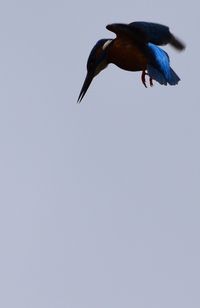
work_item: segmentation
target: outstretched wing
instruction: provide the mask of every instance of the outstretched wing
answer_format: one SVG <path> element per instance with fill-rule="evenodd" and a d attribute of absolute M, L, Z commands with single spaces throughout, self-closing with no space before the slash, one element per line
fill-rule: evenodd
<path fill-rule="evenodd" d="M 119 23 L 111 24 L 106 27 L 109 30 L 113 32 L 118 36 L 125 36 L 131 38 L 135 41 L 141 44 L 146 44 L 149 42 L 158 45 L 164 45 L 169 43 L 170 44 L 175 48 L 179 50 L 183 50 L 185 47 L 183 43 L 172 34 L 167 26 L 155 23 L 140 21 L 136 22 L 133 22 L 129 24 L 123 24 Z"/>
<path fill-rule="evenodd" d="M 139 44 L 144 44 L 148 43 L 147 37 L 144 31 L 137 27 L 134 27 L 128 24 L 118 23 L 114 23 L 106 26 L 107 29 L 115 33 L 117 37 L 125 39 L 123 38 L 125 38 L 129 40 L 133 40 L 135 42 Z"/>
<path fill-rule="evenodd" d="M 137 30 L 145 33 L 146 39 L 150 42 L 157 45 L 165 45 L 169 43 L 170 44 L 177 49 L 181 50 L 185 48 L 185 45 L 170 32 L 169 27 L 157 23 L 145 22 L 134 22 L 129 24 L 130 27 L 133 28 L 133 31 Z"/>

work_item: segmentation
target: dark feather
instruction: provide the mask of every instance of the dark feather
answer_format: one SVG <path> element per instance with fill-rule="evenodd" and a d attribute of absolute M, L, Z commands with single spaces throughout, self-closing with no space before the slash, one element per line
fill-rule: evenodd
<path fill-rule="evenodd" d="M 165 45 L 169 43 L 170 44 L 175 48 L 179 50 L 183 50 L 186 46 L 172 34 L 167 26 L 156 23 L 147 22 L 141 21 L 137 21 L 139 22 L 133 22 L 129 24 L 123 24 L 119 23 L 111 24 L 106 27 L 109 30 L 113 32 L 118 36 L 126 36 L 141 44 L 141 43 L 146 44 L 149 42 L 158 45 Z"/>

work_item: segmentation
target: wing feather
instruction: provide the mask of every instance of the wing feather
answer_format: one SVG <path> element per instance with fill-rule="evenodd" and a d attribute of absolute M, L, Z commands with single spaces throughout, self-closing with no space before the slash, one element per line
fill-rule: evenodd
<path fill-rule="evenodd" d="M 118 36 L 125 36 L 141 44 L 147 44 L 148 42 L 152 43 L 156 45 L 163 45 L 170 44 L 175 48 L 179 50 L 183 50 L 186 46 L 170 32 L 169 27 L 156 23 L 147 22 L 141 21 L 136 21 L 138 22 L 133 22 L 129 24 L 116 23 L 114 24 L 107 25 L 107 29 L 113 32 Z"/>

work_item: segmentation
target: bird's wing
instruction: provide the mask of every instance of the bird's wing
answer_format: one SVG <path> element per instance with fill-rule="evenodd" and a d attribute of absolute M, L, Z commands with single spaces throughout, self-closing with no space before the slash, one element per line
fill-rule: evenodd
<path fill-rule="evenodd" d="M 115 33 L 118 38 L 127 39 L 143 45 L 147 43 L 148 43 L 147 37 L 144 31 L 138 28 L 134 28 L 131 26 L 127 24 L 119 23 L 114 23 L 106 26 L 106 28 L 110 31 Z"/>
<path fill-rule="evenodd" d="M 179 81 L 180 79 L 170 66 L 170 60 L 168 54 L 158 46 L 151 43 L 148 43 L 148 54 L 149 60 L 147 65 L 147 69 L 149 76 L 153 79 L 157 81 L 161 84 L 163 84 L 167 85 L 167 83 L 171 85 L 176 85 Z"/>
<path fill-rule="evenodd" d="M 155 23 L 139 21 L 137 22 L 133 22 L 129 24 L 123 24 L 117 23 L 109 25 L 106 28 L 111 31 L 115 33 L 118 36 L 125 36 L 131 38 L 135 41 L 141 44 L 146 44 L 149 42 L 158 45 L 164 45 L 169 43 L 170 44 L 175 48 L 179 50 L 183 50 L 185 47 L 183 43 L 172 34 L 167 26 Z"/>

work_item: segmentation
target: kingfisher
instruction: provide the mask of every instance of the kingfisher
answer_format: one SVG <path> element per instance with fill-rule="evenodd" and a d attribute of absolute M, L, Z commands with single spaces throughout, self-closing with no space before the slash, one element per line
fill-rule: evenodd
<path fill-rule="evenodd" d="M 117 38 L 111 39 L 100 39 L 95 45 L 91 51 L 87 63 L 87 74 L 79 95 L 77 102 L 80 103 L 87 91 L 94 77 L 96 76 L 111 63 L 126 71 L 142 71 L 141 80 L 145 87 L 147 87 L 146 78 L 147 74 L 149 77 L 149 82 L 150 86 L 153 86 L 153 79 L 162 85 L 176 85 L 180 81 L 179 77 L 170 66 L 170 60 L 168 54 L 158 46 L 169 44 L 176 49 L 180 51 L 184 49 L 185 45 L 176 37 L 171 33 L 169 27 L 161 24 L 151 22 L 137 21 L 128 24 L 120 23 L 115 23 L 107 25 L 106 28 L 115 34 Z"/>

